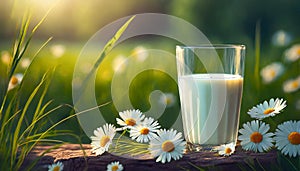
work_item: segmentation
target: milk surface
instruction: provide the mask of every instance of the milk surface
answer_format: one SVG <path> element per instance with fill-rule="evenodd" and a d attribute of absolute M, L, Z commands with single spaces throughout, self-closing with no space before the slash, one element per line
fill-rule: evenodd
<path fill-rule="evenodd" d="M 241 102 L 243 82 L 243 78 L 239 75 L 223 74 L 192 74 L 194 75 L 179 76 L 178 79 L 179 92 L 180 96 L 182 117 L 183 120 L 184 134 L 187 141 L 193 144 L 204 145 L 217 145 L 231 143 L 236 143 L 237 135 L 238 131 L 239 117 Z"/>

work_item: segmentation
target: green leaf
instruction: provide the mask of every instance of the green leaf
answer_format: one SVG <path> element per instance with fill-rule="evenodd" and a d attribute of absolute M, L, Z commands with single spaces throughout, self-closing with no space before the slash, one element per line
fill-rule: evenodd
<path fill-rule="evenodd" d="M 260 68 L 260 36 L 261 38 L 260 33 L 261 29 L 260 25 L 260 21 L 261 20 L 257 21 L 256 25 L 255 36 L 255 64 L 254 68 L 255 66 L 254 73 L 255 71 L 255 75 L 254 78 L 255 76 L 256 88 L 259 95 L 260 92 L 260 76 L 259 72 Z"/>
<path fill-rule="evenodd" d="M 84 84 L 83 86 L 82 84 L 82 88 L 80 91 L 81 93 L 79 94 L 83 94 L 83 93 L 88 86 L 85 85 L 88 84 L 93 75 L 95 74 L 99 66 L 108 53 L 111 51 L 115 44 L 120 38 L 131 22 L 135 17 L 136 16 L 132 16 L 130 19 L 125 22 L 125 23 L 115 34 L 106 44 L 101 52 L 94 65 L 93 66 L 93 67 L 86 77 L 83 82 Z M 76 101 L 75 104 L 77 103 Z"/>
<path fill-rule="evenodd" d="M 106 44 L 104 48 L 100 54 L 99 58 L 98 59 L 94 65 L 92 72 L 96 71 L 99 66 L 100 65 L 102 61 L 111 50 L 114 46 L 114 45 L 119 39 L 127 28 L 132 21 L 135 17 L 136 16 L 132 16 L 116 33 L 110 41 Z"/>

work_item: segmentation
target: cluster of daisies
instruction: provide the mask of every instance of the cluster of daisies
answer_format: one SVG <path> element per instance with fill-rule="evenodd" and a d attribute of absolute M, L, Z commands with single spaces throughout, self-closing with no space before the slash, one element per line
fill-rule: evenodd
<path fill-rule="evenodd" d="M 268 84 L 274 81 L 278 78 L 283 74 L 285 70 L 285 66 L 280 62 L 274 62 L 266 66 L 261 70 L 260 74 L 264 83 L 267 84 Z M 284 57 L 285 61 L 290 62 L 295 62 L 299 60 L 300 58 L 300 44 L 295 44 L 284 52 Z M 287 80 L 283 82 L 283 84 L 282 88 L 285 93 L 291 93 L 299 90 L 300 88 L 300 75 L 293 78 Z"/>
<path fill-rule="evenodd" d="M 276 100 L 270 98 L 269 102 L 265 101 L 263 103 L 259 104 L 248 111 L 248 114 L 253 118 L 257 119 L 247 123 L 243 124 L 243 128 L 240 129 L 239 132 L 241 135 L 237 138 L 241 141 L 241 145 L 244 150 L 248 150 L 256 152 L 262 152 L 270 150 L 273 146 L 274 141 L 275 143 L 275 147 L 279 150 L 285 155 L 289 155 L 291 157 L 295 157 L 300 154 L 300 121 L 287 121 L 283 123 L 278 125 L 275 133 L 269 132 L 270 128 L 269 124 L 262 121 L 265 118 L 277 115 L 286 107 L 286 101 L 277 98 Z"/>
<path fill-rule="evenodd" d="M 176 160 L 182 158 L 185 147 L 185 142 L 182 137 L 182 134 L 173 129 L 168 130 L 164 129 L 161 129 L 161 127 L 157 121 L 150 117 L 146 117 L 141 111 L 137 110 L 127 110 L 119 113 L 120 118 L 117 118 L 117 124 L 121 126 L 120 128 L 117 128 L 111 124 L 106 124 L 94 130 L 94 136 L 91 136 L 91 140 L 92 152 L 100 155 L 107 151 L 112 143 L 112 141 L 115 136 L 117 131 L 125 131 L 129 132 L 129 136 L 134 140 L 140 143 L 145 143 L 149 144 L 148 150 L 155 159 L 157 156 L 156 162 L 163 162 L 161 163 L 169 162 L 173 159 Z"/>

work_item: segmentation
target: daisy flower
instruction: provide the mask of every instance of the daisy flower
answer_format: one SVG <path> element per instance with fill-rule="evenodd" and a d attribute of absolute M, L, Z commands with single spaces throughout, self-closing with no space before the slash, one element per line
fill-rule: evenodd
<path fill-rule="evenodd" d="M 23 78 L 23 74 L 19 73 L 14 75 L 13 75 L 10 80 L 8 87 L 8 91 L 14 88 L 21 83 L 21 82 Z"/>
<path fill-rule="evenodd" d="M 137 142 L 146 143 L 150 140 L 157 137 L 157 134 L 158 130 L 160 127 L 159 123 L 152 118 L 148 117 L 150 118 L 145 118 L 143 122 L 140 124 L 131 128 L 130 133 L 130 137 L 132 137 L 133 141 L 135 138 Z"/>
<path fill-rule="evenodd" d="M 119 162 L 120 161 L 114 161 L 116 162 L 111 162 L 111 163 L 107 165 L 107 171 L 122 171 L 123 169 L 122 163 L 121 165 Z"/>
<path fill-rule="evenodd" d="M 235 149 L 235 145 L 232 143 L 228 144 L 226 144 L 222 145 L 217 148 L 219 155 L 225 156 L 229 156 L 234 153 Z"/>
<path fill-rule="evenodd" d="M 298 155 L 300 155 L 300 121 L 287 121 L 282 124 L 278 125 L 277 129 L 276 130 L 274 139 L 276 144 L 275 145 L 279 151 L 280 150 L 284 155 L 288 155 L 287 154 L 291 157 L 295 157 Z"/>
<path fill-rule="evenodd" d="M 295 44 L 297 45 L 294 45 L 290 48 L 285 51 L 285 59 L 288 61 L 293 62 L 299 59 L 300 57 L 300 44 Z"/>
<path fill-rule="evenodd" d="M 55 163 L 51 165 L 48 166 L 48 171 L 62 171 L 64 166 L 62 163 L 63 162 L 58 162 L 56 163 Z"/>
<path fill-rule="evenodd" d="M 243 124 L 243 128 L 239 130 L 239 133 L 243 134 L 239 136 L 238 139 L 241 140 L 241 145 L 243 149 L 248 151 L 249 150 L 257 152 L 261 152 L 269 150 L 272 146 L 272 139 L 273 133 L 267 133 L 270 128 L 269 124 L 265 124 L 264 122 L 257 120 L 253 120 L 255 121 L 248 122 L 245 124 Z"/>
<path fill-rule="evenodd" d="M 170 93 L 165 93 L 161 95 L 159 101 L 163 104 L 167 106 L 165 107 L 170 107 L 174 105 L 176 101 L 175 96 L 174 94 Z"/>
<path fill-rule="evenodd" d="M 252 118 L 261 119 L 263 119 L 270 116 L 275 116 L 275 115 L 280 113 L 282 109 L 284 109 L 286 106 L 286 101 L 283 101 L 283 99 L 280 99 L 276 98 L 275 102 L 273 98 L 271 99 L 270 99 L 269 103 L 266 101 L 264 101 L 264 102 L 249 110 L 248 113 Z"/>
<path fill-rule="evenodd" d="M 289 93 L 297 91 L 300 87 L 300 77 L 296 78 L 298 79 L 292 79 L 288 80 L 283 83 L 283 90 L 285 93 Z"/>
<path fill-rule="evenodd" d="M 163 129 L 158 132 L 158 137 L 154 139 L 150 140 L 149 146 L 149 150 L 151 154 L 153 157 L 158 157 L 155 162 L 157 162 L 161 161 L 162 163 L 169 162 L 170 162 L 172 157 L 175 161 L 176 160 L 182 157 L 184 149 L 185 149 L 185 144 L 186 144 L 181 137 L 183 137 L 182 136 L 181 132 L 177 133 L 177 131 L 172 129 L 170 130 Z"/>
<path fill-rule="evenodd" d="M 8 65 L 9 65 L 12 59 L 12 58 L 9 52 L 7 51 L 2 51 L 1 54 L 1 60 L 3 64 Z"/>
<path fill-rule="evenodd" d="M 275 62 L 268 65 L 261 70 L 260 74 L 262 77 L 264 83 L 269 83 L 273 81 L 279 77 L 283 72 L 284 71 L 284 67 L 281 63 L 277 62 Z"/>
<path fill-rule="evenodd" d="M 28 68 L 31 63 L 31 60 L 28 58 L 22 58 L 20 62 L 20 66 L 24 69 Z"/>
<path fill-rule="evenodd" d="M 122 73 L 126 68 L 128 64 L 128 61 L 126 57 L 122 55 L 117 56 L 115 59 L 114 59 L 112 63 L 113 69 L 116 73 Z"/>
<path fill-rule="evenodd" d="M 291 41 L 291 35 L 287 32 L 283 30 L 278 30 L 272 37 L 272 43 L 277 46 L 284 46 L 288 45 Z"/>
<path fill-rule="evenodd" d="M 92 140 L 91 144 L 92 148 L 92 153 L 96 153 L 96 155 L 100 155 L 104 153 L 106 150 L 107 152 L 109 147 L 112 143 L 112 141 L 115 135 L 116 131 L 115 127 L 111 124 L 106 124 L 102 127 L 100 127 L 93 131 L 95 136 L 91 136 L 91 140 Z"/>
<path fill-rule="evenodd" d="M 65 51 L 65 49 L 66 49 L 64 45 L 58 44 L 54 45 L 52 45 L 50 49 L 50 51 L 54 57 L 58 58 L 64 55 Z"/>
<path fill-rule="evenodd" d="M 141 122 L 144 118 L 145 117 L 141 112 L 140 110 L 125 110 L 127 111 L 119 112 L 119 115 L 121 118 L 122 119 L 116 118 L 117 122 L 121 127 L 122 125 L 124 129 L 130 128 L 141 123 Z"/>
<path fill-rule="evenodd" d="M 140 62 L 142 62 L 146 60 L 149 55 L 149 54 L 146 48 L 142 46 L 138 46 L 133 50 L 133 54 L 132 55 Z"/>

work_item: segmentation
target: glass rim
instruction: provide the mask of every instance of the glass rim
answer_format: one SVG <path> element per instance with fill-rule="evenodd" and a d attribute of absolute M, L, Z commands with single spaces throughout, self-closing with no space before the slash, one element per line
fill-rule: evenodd
<path fill-rule="evenodd" d="M 229 48 L 238 49 L 236 48 L 241 49 L 245 49 L 246 47 L 245 45 L 241 44 L 198 44 L 200 45 L 190 46 L 180 45 L 176 45 L 176 47 L 179 47 L 183 49 L 225 49 Z"/>

